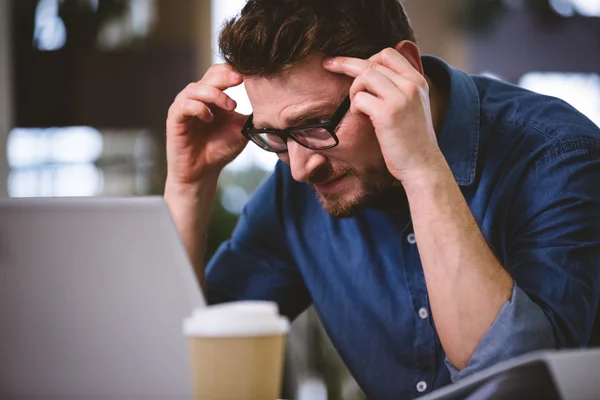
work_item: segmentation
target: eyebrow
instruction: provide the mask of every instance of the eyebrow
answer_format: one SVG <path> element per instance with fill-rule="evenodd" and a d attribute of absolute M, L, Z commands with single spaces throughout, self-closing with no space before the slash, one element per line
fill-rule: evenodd
<path fill-rule="evenodd" d="M 293 114 L 284 120 L 288 128 L 298 126 L 299 123 L 303 121 L 320 117 L 323 117 L 325 112 L 333 114 L 335 111 L 334 106 L 330 103 L 322 103 L 303 110 L 299 113 Z M 269 123 L 265 122 L 252 123 L 256 128 L 263 129 L 274 129 Z M 326 114 L 327 118 L 331 115 Z"/>

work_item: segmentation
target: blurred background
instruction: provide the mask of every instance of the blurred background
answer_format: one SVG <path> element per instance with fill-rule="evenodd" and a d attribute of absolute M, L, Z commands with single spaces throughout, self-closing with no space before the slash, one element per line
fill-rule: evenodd
<path fill-rule="evenodd" d="M 164 149 L 166 113 L 173 99 L 189 82 L 198 80 L 211 64 L 219 61 L 215 39 L 223 20 L 238 13 L 245 0 L 0 0 L 0 196 L 21 197 L 91 196 L 141 196 L 162 194 L 166 174 Z M 469 73 L 486 75 L 566 100 L 600 125 L 600 0 L 404 0 L 423 53 L 434 54 Z M 364 397 L 327 338 L 314 311 L 310 309 L 295 322 L 290 337 L 284 396 L 291 399 L 312 400 L 360 399 Z M 222 173 L 218 195 L 215 200 L 209 238 L 209 254 L 229 235 L 245 203 L 273 168 L 276 158 L 252 145 Z M 229 90 L 239 104 L 239 112 L 252 112 L 242 87 Z"/>

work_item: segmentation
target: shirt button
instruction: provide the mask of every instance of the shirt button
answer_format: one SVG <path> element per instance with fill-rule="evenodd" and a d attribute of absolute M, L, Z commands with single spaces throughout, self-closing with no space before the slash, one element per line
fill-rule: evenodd
<path fill-rule="evenodd" d="M 418 312 L 419 317 L 424 320 L 428 318 L 429 315 L 427 309 L 425 308 L 420 308 Z"/>
<path fill-rule="evenodd" d="M 416 238 L 414 233 L 412 233 L 407 236 L 407 242 L 410 244 L 416 244 Z"/>
<path fill-rule="evenodd" d="M 422 393 L 426 391 L 427 389 L 427 384 L 425 381 L 421 381 L 417 383 L 416 388 L 419 393 Z"/>

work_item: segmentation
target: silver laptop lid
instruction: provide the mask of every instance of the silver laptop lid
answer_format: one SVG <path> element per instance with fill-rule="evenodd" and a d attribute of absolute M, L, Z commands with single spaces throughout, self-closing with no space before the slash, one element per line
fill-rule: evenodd
<path fill-rule="evenodd" d="M 204 301 L 164 201 L 160 198 L 116 199 L 95 198 L 91 199 L 38 199 L 0 200 L 0 399 L 42 398 L 136 399 L 145 398 L 168 399 L 189 398 L 191 394 L 187 343 L 181 332 L 181 321 L 196 307 L 204 305 Z"/>

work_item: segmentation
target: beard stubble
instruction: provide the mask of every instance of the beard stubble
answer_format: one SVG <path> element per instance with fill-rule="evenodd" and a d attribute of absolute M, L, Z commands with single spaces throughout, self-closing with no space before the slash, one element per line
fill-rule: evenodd
<path fill-rule="evenodd" d="M 342 177 L 354 177 L 359 181 L 354 188 L 337 193 L 326 194 L 315 191 L 324 209 L 331 215 L 338 218 L 350 218 L 369 208 L 386 210 L 405 209 L 408 205 L 406 194 L 402 185 L 388 170 L 384 163 L 367 167 L 361 171 L 346 167 L 335 167 L 330 164 L 326 163 L 313 172 L 308 181 L 312 184 L 318 184 Z"/>

